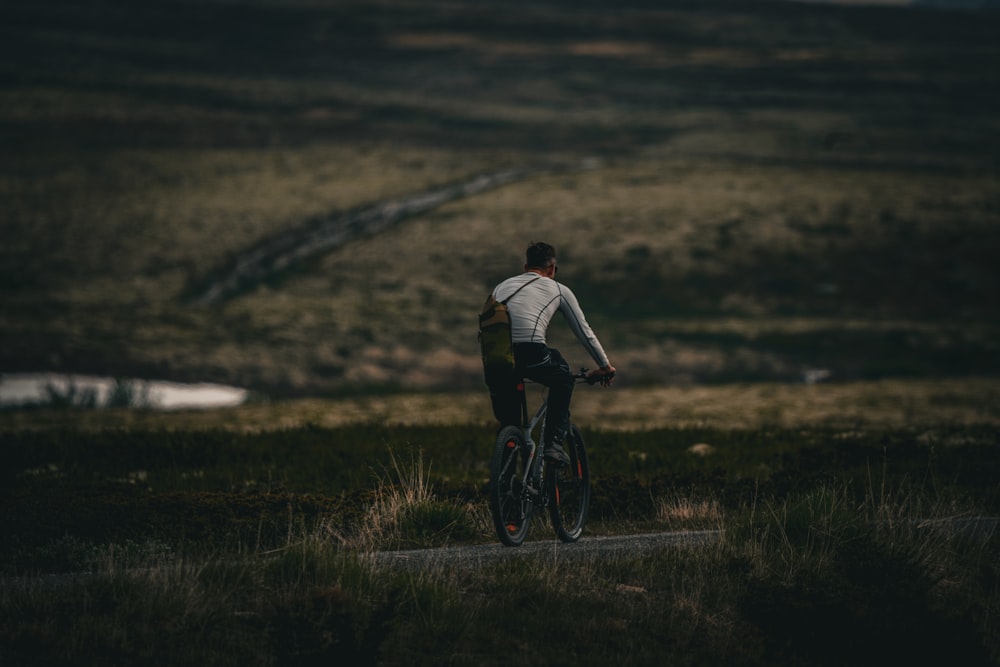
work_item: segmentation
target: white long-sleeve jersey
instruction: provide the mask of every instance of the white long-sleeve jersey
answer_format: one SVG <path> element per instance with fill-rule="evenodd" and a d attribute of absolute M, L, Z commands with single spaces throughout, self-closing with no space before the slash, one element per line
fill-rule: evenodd
<path fill-rule="evenodd" d="M 573 292 L 566 286 L 552 279 L 529 271 L 501 282 L 493 291 L 493 297 L 499 301 L 510 298 L 507 304 L 510 313 L 512 338 L 513 343 L 533 342 L 546 344 L 547 327 L 557 311 L 562 313 L 577 338 L 598 366 L 603 368 L 610 364 L 602 345 L 588 323 Z"/>

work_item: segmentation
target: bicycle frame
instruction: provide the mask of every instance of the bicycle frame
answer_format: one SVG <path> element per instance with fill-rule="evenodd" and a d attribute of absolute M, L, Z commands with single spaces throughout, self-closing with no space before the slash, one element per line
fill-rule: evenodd
<path fill-rule="evenodd" d="M 531 420 L 525 419 L 522 428 L 528 453 L 529 465 L 525 466 L 523 485 L 532 503 L 542 507 L 546 502 L 542 490 L 544 457 L 538 455 L 540 450 L 532 434 L 538 425 L 543 421 L 547 411 L 547 390 L 546 394 Z M 520 394 L 522 405 L 522 416 L 527 417 L 527 398 L 524 380 L 517 387 Z"/>

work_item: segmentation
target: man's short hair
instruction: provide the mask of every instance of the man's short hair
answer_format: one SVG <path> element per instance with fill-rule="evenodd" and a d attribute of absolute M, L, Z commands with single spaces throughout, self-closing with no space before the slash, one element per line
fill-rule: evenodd
<path fill-rule="evenodd" d="M 526 253 L 526 265 L 530 268 L 535 268 L 544 269 L 551 265 L 556 259 L 556 253 L 554 247 L 544 242 L 535 242 L 528 247 Z"/>

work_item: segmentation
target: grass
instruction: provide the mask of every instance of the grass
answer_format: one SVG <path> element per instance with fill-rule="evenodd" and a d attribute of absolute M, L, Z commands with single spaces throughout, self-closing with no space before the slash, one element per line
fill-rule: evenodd
<path fill-rule="evenodd" d="M 867 422 L 847 419 L 851 426 L 812 423 L 807 403 L 786 405 L 788 425 L 759 420 L 752 428 L 687 425 L 648 430 L 584 430 L 595 471 L 588 536 L 642 531 L 721 530 L 722 541 L 699 546 L 659 548 L 649 553 L 575 558 L 563 550 L 534 556 L 514 550 L 492 564 L 458 567 L 440 560 L 418 569 L 400 568 L 370 556 L 375 550 L 494 542 L 484 500 L 487 427 L 475 424 L 273 426 L 269 429 L 102 428 L 69 426 L 101 412 L 65 411 L 63 424 L 38 420 L 33 429 L 5 430 L 0 437 L 3 483 L 0 612 L 0 652 L 5 664 L 63 664 L 84 654 L 99 662 L 303 663 L 334 660 L 387 664 L 448 660 L 461 665 L 509 661 L 598 664 L 613 658 L 635 664 L 880 664 L 890 657 L 953 659 L 969 665 L 998 663 L 997 527 L 977 518 L 999 514 L 996 424 L 942 420 L 964 394 L 954 389 L 910 397 L 923 425 L 898 424 L 873 408 Z M 539 518 L 530 538 L 552 540 L 545 518 Z M 788 398 L 772 387 L 771 401 Z M 551 632 L 537 633 L 540 618 Z"/>
<path fill-rule="evenodd" d="M 618 386 L 609 391 L 583 388 L 574 394 L 574 419 L 582 426 L 603 430 L 643 430 L 685 427 L 712 427 L 720 429 L 753 429 L 770 426 L 790 428 L 820 425 L 848 430 L 858 427 L 919 427 L 932 431 L 943 425 L 998 424 L 998 382 L 990 377 L 934 379 L 888 379 L 853 382 L 827 382 L 809 385 L 797 382 L 689 384 L 680 376 L 676 385 Z M 66 429 L 93 431 L 124 429 L 198 431 L 222 430 L 240 433 L 262 433 L 307 427 L 336 428 L 348 426 L 378 430 L 377 424 L 396 426 L 434 426 L 479 422 L 485 428 L 492 415 L 486 388 L 461 393 L 428 391 L 417 393 L 394 390 L 326 399 L 314 398 L 275 401 L 257 400 L 236 408 L 204 411 L 64 410 L 60 409 L 0 410 L 0 426 L 6 431 Z"/>
<path fill-rule="evenodd" d="M 257 4 L 241 7 L 210 1 L 194 16 L 184 2 L 137 9 L 123 1 L 102 12 L 50 0 L 4 7 L 0 132 L 12 148 L 0 162 L 0 205 L 6 213 L 0 268 L 0 364 L 6 370 L 63 371 L 137 378 L 225 382 L 275 397 L 327 395 L 374 386 L 434 390 L 480 386 L 472 318 L 489 286 L 521 265 L 520 249 L 540 234 L 560 248 L 564 280 L 576 289 L 626 383 L 659 380 L 736 381 L 784 380 L 807 367 L 827 367 L 842 379 L 995 375 L 997 218 L 995 14 L 918 9 L 714 2 L 709 6 L 595 6 L 379 3 Z M 599 157 L 596 170 L 539 177 L 444 206 L 273 276 L 258 288 L 214 308 L 197 308 L 183 298 L 187 290 L 264 240 L 300 230 L 314 220 L 510 167 Z"/>
<path fill-rule="evenodd" d="M 7 3 L 0 13 L 0 201 L 0 368 L 225 383 L 254 390 L 256 401 L 234 410 L 161 414 L 138 410 L 0 410 L 0 663 L 303 664 L 329 662 L 400 664 L 584 663 L 781 665 L 999 662 L 997 539 L 969 536 L 955 520 L 997 514 L 997 193 L 997 15 L 992 12 L 760 2 L 595 3 L 228 2 Z M 494 568 L 398 570 L 374 562 L 370 549 L 492 541 L 482 507 L 488 417 L 471 318 L 491 285 L 521 265 L 520 249 L 540 236 L 559 247 L 563 280 L 575 288 L 622 378 L 615 392 L 579 392 L 574 403 L 596 470 L 589 533 L 721 527 L 726 537 L 716 545 L 597 560 L 512 556 Z M 255 289 L 211 308 L 194 307 L 183 295 L 243 252 L 317 220 L 501 169 L 597 157 L 594 170 L 540 176 L 444 206 L 274 275 Z M 557 331 L 551 339 L 578 366 L 574 343 Z M 830 371 L 831 384 L 802 384 L 811 370 Z"/>
<path fill-rule="evenodd" d="M 635 664 L 836 664 L 878 664 L 892 656 L 947 658 L 974 665 L 998 663 L 996 537 L 967 531 L 975 517 L 1000 513 L 995 425 L 937 423 L 936 427 L 864 426 L 826 428 L 798 420 L 792 427 L 758 425 L 751 429 L 688 426 L 646 431 L 584 431 L 594 462 L 594 493 L 587 535 L 656 530 L 722 530 L 722 542 L 692 548 L 664 547 L 647 554 L 579 558 L 517 555 L 484 566 L 454 567 L 443 562 L 403 570 L 371 559 L 372 550 L 494 542 L 483 499 L 486 451 L 479 444 L 490 431 L 479 425 L 290 427 L 248 433 L 234 430 L 89 430 L 58 426 L 3 432 L 4 487 L 0 655 L 6 664 L 62 664 L 86 654 L 96 661 L 257 663 L 341 660 L 387 664 L 447 660 L 460 664 L 518 661 L 601 663 L 612 657 Z M 564 641 L 554 642 L 536 632 L 539 618 Z M 531 538 L 553 539 L 540 519 Z"/>
<path fill-rule="evenodd" d="M 385 479 L 377 486 L 371 503 L 353 533 L 338 536 L 348 548 L 369 550 L 390 547 L 395 548 L 435 546 L 442 543 L 470 541 L 481 537 L 482 527 L 488 525 L 489 517 L 485 514 L 481 503 L 464 502 L 454 499 L 442 499 L 435 494 L 429 478 L 430 470 L 425 470 L 421 454 L 407 467 L 402 467 L 395 455 L 390 452 L 393 476 Z"/>

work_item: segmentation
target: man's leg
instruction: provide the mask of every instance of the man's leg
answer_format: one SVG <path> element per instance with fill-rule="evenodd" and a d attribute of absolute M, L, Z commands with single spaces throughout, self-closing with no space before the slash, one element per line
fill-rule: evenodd
<path fill-rule="evenodd" d="M 568 458 L 561 446 L 569 426 L 570 411 L 569 410 L 575 381 L 567 363 L 557 350 L 549 348 L 547 357 L 542 363 L 524 369 L 525 376 L 542 384 L 549 388 L 548 401 L 543 438 L 546 456 L 561 463 L 568 463 Z"/>
<path fill-rule="evenodd" d="M 520 397 L 516 388 L 517 380 L 511 372 L 486 372 L 486 379 L 494 414 L 501 426 L 512 425 L 521 425 L 522 418 Z"/>

